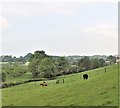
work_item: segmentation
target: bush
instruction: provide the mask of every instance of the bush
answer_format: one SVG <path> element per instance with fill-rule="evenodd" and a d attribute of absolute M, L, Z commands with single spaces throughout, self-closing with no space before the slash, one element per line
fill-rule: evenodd
<path fill-rule="evenodd" d="M 5 88 L 14 86 L 26 83 L 33 82 L 46 80 L 44 79 L 30 79 L 32 80 L 21 81 L 13 83 L 2 83 L 0 86 L 0 88 Z"/>
<path fill-rule="evenodd" d="M 27 72 L 27 66 L 25 66 L 18 64 L 15 63 L 11 65 L 3 65 L 2 68 L 3 73 L 5 73 L 5 76 L 16 77 L 20 76 Z M 3 81 L 4 83 L 4 80 Z"/>
<path fill-rule="evenodd" d="M 6 74 L 2 72 L 0 75 L 1 82 L 5 82 L 6 78 Z"/>

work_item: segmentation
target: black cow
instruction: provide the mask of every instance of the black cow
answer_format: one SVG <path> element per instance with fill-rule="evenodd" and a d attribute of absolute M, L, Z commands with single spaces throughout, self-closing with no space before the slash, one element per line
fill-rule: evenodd
<path fill-rule="evenodd" d="M 87 80 L 88 78 L 88 74 L 84 74 L 83 76 L 84 77 L 82 78 Z"/>
<path fill-rule="evenodd" d="M 58 81 L 57 79 L 56 84 L 59 84 L 59 80 Z"/>
<path fill-rule="evenodd" d="M 64 80 L 63 78 L 63 82 L 64 84 Z"/>
<path fill-rule="evenodd" d="M 105 73 L 107 69 L 105 67 Z"/>

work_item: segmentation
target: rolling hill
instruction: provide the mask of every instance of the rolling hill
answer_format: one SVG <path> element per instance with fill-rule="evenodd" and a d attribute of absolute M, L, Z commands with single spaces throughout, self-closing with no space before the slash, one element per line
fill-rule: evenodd
<path fill-rule="evenodd" d="M 62 76 L 57 78 L 58 80 L 59 78 L 60 83 L 58 84 L 55 83 L 55 80 L 46 81 L 48 84 L 48 86 L 46 87 L 39 86 L 41 85 L 39 84 L 43 82 L 33 82 L 16 86 L 8 88 L 2 89 L 2 102 L 3 106 L 118 106 L 118 65 L 112 65 L 107 67 L 107 72 L 105 72 L 104 68 L 100 68 L 93 70 L 88 71 L 80 73 Z M 88 80 L 84 80 L 82 77 L 83 73 L 84 75 L 86 72 L 89 76 L 89 78 Z M 64 83 L 62 82 L 63 78 L 65 82 Z"/>

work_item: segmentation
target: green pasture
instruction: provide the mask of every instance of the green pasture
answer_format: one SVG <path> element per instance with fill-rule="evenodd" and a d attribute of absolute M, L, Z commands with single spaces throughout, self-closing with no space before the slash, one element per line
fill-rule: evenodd
<path fill-rule="evenodd" d="M 104 68 L 101 68 L 84 72 L 75 74 L 67 75 L 59 77 L 55 80 L 53 80 L 45 81 L 49 84 L 47 85 L 49 86 L 45 87 L 40 86 L 41 81 L 39 82 L 33 82 L 20 85 L 8 88 L 2 89 L 2 105 L 5 106 L 118 106 L 118 65 L 107 66 L 107 72 L 105 72 Z M 31 74 L 27 74 L 26 72 L 26 74 L 18 78 L 14 79 L 14 81 L 19 80 L 29 79 Z M 87 80 L 83 80 L 82 76 L 85 72 L 86 73 L 89 75 L 89 79 Z M 59 79 L 60 83 L 58 84 L 57 84 L 54 82 L 58 79 Z M 62 82 L 63 78 L 65 82 L 64 83 Z"/>

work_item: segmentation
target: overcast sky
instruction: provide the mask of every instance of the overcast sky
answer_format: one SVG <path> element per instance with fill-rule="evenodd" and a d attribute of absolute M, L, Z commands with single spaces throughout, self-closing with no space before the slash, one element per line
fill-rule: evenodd
<path fill-rule="evenodd" d="M 2 35 L 1 41 L 2 49 L 1 54 L 18 56 L 22 55 L 23 56 L 30 52 L 32 53 L 37 50 L 44 50 L 47 54 L 52 55 L 97 55 L 106 55 L 113 54 L 113 55 L 118 53 L 118 36 L 117 31 L 118 27 L 118 6 L 117 2 L 104 2 L 89 2 L 69 1 L 65 1 L 57 2 L 53 1 L 47 2 L 40 1 L 30 2 L 14 2 L 16 1 L 8 2 L 1 2 L 2 17 L 0 19 L 0 28 Z"/>

